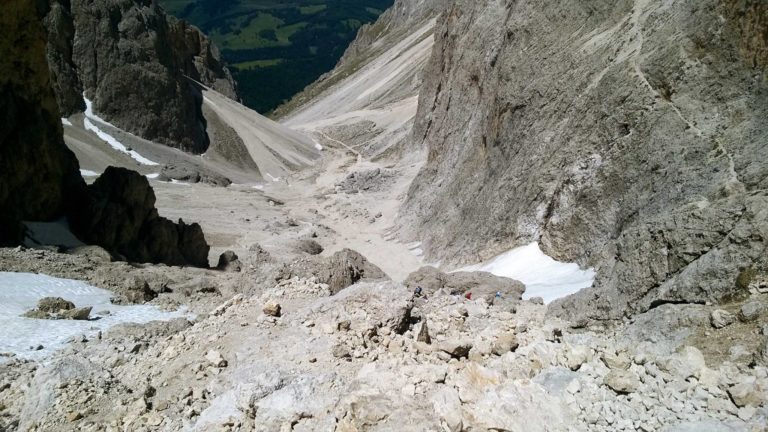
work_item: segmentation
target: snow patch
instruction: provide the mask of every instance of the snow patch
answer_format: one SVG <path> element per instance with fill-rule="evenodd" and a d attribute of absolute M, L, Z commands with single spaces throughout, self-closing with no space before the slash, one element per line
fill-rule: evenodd
<path fill-rule="evenodd" d="M 90 337 L 115 325 L 125 323 L 145 323 L 158 320 L 165 321 L 175 318 L 188 316 L 184 309 L 174 312 L 164 312 L 154 306 L 146 305 L 121 306 L 110 303 L 111 292 L 91 286 L 81 281 L 56 278 L 40 274 L 0 272 L 0 327 L 3 331 L 0 341 L 0 353 L 15 353 L 18 357 L 35 360 L 43 359 L 62 347 L 73 337 L 83 335 Z M 61 297 L 72 302 L 78 307 L 93 306 L 91 316 L 97 318 L 87 321 L 61 320 L 45 320 L 21 317 L 20 315 L 35 307 L 39 299 L 52 296 Z M 41 350 L 31 350 L 30 346 L 36 346 L 43 345 Z"/>
<path fill-rule="evenodd" d="M 146 165 L 155 166 L 159 164 L 144 157 L 134 150 L 130 150 L 118 140 L 98 127 L 96 125 L 93 120 L 117 129 L 115 126 L 101 118 L 93 112 L 92 106 L 92 102 L 83 95 L 86 106 L 84 125 L 85 129 L 94 132 L 99 138 L 107 143 L 116 150 L 129 155 L 135 160 L 141 164 Z"/>
<path fill-rule="evenodd" d="M 61 121 L 63 125 L 69 126 L 73 126 L 73 124 L 66 118 L 61 118 Z"/>
<path fill-rule="evenodd" d="M 271 173 L 266 173 L 266 175 L 272 182 L 276 182 L 280 181 L 280 177 L 275 177 L 270 174 Z"/>
<path fill-rule="evenodd" d="M 565 263 L 557 261 L 543 253 L 536 242 L 513 249 L 492 259 L 487 262 L 463 268 L 457 271 L 482 271 L 491 273 L 497 276 L 505 277 L 517 280 L 525 284 L 526 288 L 522 298 L 527 299 L 535 297 L 542 297 L 547 304 L 555 300 L 575 293 L 585 288 L 591 287 L 595 278 L 595 271 L 591 269 L 582 270 L 576 263 Z"/>
<path fill-rule="evenodd" d="M 150 173 L 152 174 L 148 174 L 145 176 L 149 179 L 155 179 L 159 177 L 159 173 Z"/>
<path fill-rule="evenodd" d="M 96 177 L 100 175 L 99 173 L 93 171 L 82 169 L 80 169 L 81 176 L 84 177 Z"/>

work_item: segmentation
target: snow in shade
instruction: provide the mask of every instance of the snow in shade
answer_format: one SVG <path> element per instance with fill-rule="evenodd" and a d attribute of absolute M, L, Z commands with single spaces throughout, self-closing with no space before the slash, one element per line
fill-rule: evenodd
<path fill-rule="evenodd" d="M 99 176 L 99 174 L 93 171 L 82 169 L 80 169 L 81 176 L 84 177 L 94 177 Z"/>
<path fill-rule="evenodd" d="M 66 118 L 61 118 L 61 121 L 63 125 L 69 126 L 73 126 L 73 124 Z"/>
<path fill-rule="evenodd" d="M 154 166 L 159 164 L 142 156 L 137 152 L 129 149 L 115 138 L 98 127 L 94 122 L 98 122 L 117 129 L 115 126 L 101 118 L 93 112 L 92 106 L 92 102 L 83 95 L 86 106 L 84 125 L 85 129 L 94 132 L 99 138 L 107 143 L 116 150 L 129 155 L 140 164 Z"/>
<path fill-rule="evenodd" d="M 585 288 L 591 287 L 595 278 L 595 272 L 592 268 L 584 270 L 574 263 L 565 263 L 557 261 L 543 253 L 537 242 L 513 249 L 484 263 L 466 267 L 458 271 L 482 271 L 491 273 L 497 276 L 505 277 L 517 280 L 527 286 L 522 298 L 526 299 L 540 297 L 544 299 L 545 303 L 573 294 Z"/>
<path fill-rule="evenodd" d="M 108 291 L 94 287 L 80 281 L 61 279 L 39 274 L 0 272 L 0 326 L 3 330 L 0 336 L 0 353 L 12 353 L 22 358 L 36 360 L 43 359 L 64 346 L 71 338 L 80 336 L 93 337 L 100 331 L 104 331 L 115 325 L 125 323 L 146 323 L 152 321 L 164 321 L 188 315 L 184 309 L 174 312 L 164 312 L 154 306 L 146 305 L 133 305 L 123 306 L 111 304 L 109 299 L 113 294 Z M 90 321 L 32 319 L 19 316 L 37 306 L 38 300 L 45 297 L 61 297 L 72 302 L 78 307 L 93 306 Z M 29 348 L 43 346 L 40 350 Z"/>

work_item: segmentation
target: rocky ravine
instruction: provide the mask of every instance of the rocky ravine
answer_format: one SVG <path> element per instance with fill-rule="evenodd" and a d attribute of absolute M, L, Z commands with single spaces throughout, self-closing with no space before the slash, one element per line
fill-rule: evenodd
<path fill-rule="evenodd" d="M 707 302 L 743 293 L 739 275 L 766 270 L 766 236 L 768 232 L 768 196 L 765 191 L 768 166 L 764 157 L 768 132 L 765 122 L 768 106 L 765 62 L 766 4 L 756 1 L 557 1 L 544 8 L 536 1 L 458 1 L 439 19 L 432 59 L 425 72 L 413 135 L 414 145 L 427 147 L 429 160 L 411 187 L 401 215 L 402 233 L 423 241 L 429 260 L 478 261 L 519 245 L 539 240 L 544 251 L 555 258 L 597 268 L 596 286 L 553 307 L 555 314 L 576 318 L 613 319 L 667 302 Z"/>
<path fill-rule="evenodd" d="M 202 107 L 203 98 L 199 88 L 186 77 L 201 82 L 230 97 L 237 98 L 236 86 L 216 47 L 195 27 L 167 15 L 156 2 L 144 0 L 70 1 L 49 0 L 44 22 L 48 33 L 47 53 L 54 87 L 62 117 L 85 110 L 84 93 L 94 102 L 94 110 L 101 116 L 122 129 L 147 139 L 197 154 L 206 152 L 209 143 Z"/>
<path fill-rule="evenodd" d="M 76 158 L 64 144 L 60 119 L 45 57 L 45 37 L 40 18 L 44 11 L 27 2 L 8 3 L 8 13 L 3 14 L 3 27 L 9 29 L 0 40 L 0 47 L 5 54 L 0 66 L 2 72 L 0 102 L 6 120 L 0 128 L 0 210 L 0 245 L 22 244 L 26 235 L 22 221 L 50 221 L 67 216 L 73 230 L 82 240 L 108 248 L 112 253 L 135 262 L 150 262 L 176 265 L 189 264 L 208 267 L 208 246 L 199 225 L 172 222 L 159 216 L 155 207 L 155 196 L 146 178 L 128 170 L 110 167 L 93 185 L 87 186 L 80 175 Z"/>

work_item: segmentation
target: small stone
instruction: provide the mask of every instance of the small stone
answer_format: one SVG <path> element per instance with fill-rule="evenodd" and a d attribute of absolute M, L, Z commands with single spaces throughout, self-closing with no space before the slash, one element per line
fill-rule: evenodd
<path fill-rule="evenodd" d="M 349 358 L 352 356 L 351 355 L 348 348 L 343 344 L 336 344 L 332 349 L 331 354 L 336 358 Z"/>
<path fill-rule="evenodd" d="M 614 369 L 605 376 L 603 383 L 618 393 L 622 393 L 622 394 L 635 392 L 640 384 L 638 376 L 634 372 L 618 369 Z"/>
<path fill-rule="evenodd" d="M 719 309 L 713 311 L 710 316 L 710 322 L 713 327 L 717 329 L 723 328 L 735 322 L 736 318 L 734 315 L 729 312 L 724 310 Z"/>
<path fill-rule="evenodd" d="M 756 301 L 752 301 L 743 305 L 739 312 L 739 319 L 743 322 L 751 322 L 756 320 L 763 311 L 763 307 L 761 303 Z"/>
<path fill-rule="evenodd" d="M 529 298 L 529 302 L 533 304 L 540 305 L 544 305 L 544 301 L 542 297 L 534 297 L 530 299 Z"/>
<path fill-rule="evenodd" d="M 610 369 L 617 369 L 628 370 L 632 362 L 626 352 L 622 352 L 617 354 L 607 352 L 603 354 L 602 359 L 603 363 Z"/>
<path fill-rule="evenodd" d="M 82 419 L 83 417 L 82 413 L 76 411 L 75 412 L 71 412 L 67 415 L 67 419 L 69 422 L 73 422 Z"/>
<path fill-rule="evenodd" d="M 738 409 L 738 413 L 737 414 L 740 419 L 744 421 L 748 421 L 749 420 L 754 416 L 756 412 L 756 408 L 752 406 L 745 406 Z"/>
<path fill-rule="evenodd" d="M 494 355 L 501 356 L 507 353 L 514 351 L 519 347 L 519 343 L 515 334 L 510 332 L 511 333 L 505 333 L 499 336 L 494 342 L 492 346 L 492 352 Z"/>
<path fill-rule="evenodd" d="M 281 305 L 274 301 L 268 301 L 263 308 L 263 313 L 269 316 L 277 317 L 281 317 Z"/>
<path fill-rule="evenodd" d="M 453 340 L 449 341 L 446 341 L 440 344 L 439 350 L 448 354 L 453 358 L 459 359 L 467 357 L 472 347 L 472 343 L 467 341 L 460 341 Z"/>
<path fill-rule="evenodd" d="M 579 345 L 571 345 L 565 352 L 564 365 L 570 369 L 574 371 L 578 370 L 582 365 L 590 360 L 591 356 L 591 352 L 589 348 L 585 346 Z"/>
<path fill-rule="evenodd" d="M 342 331 L 349 331 L 351 327 L 351 323 L 349 320 L 345 320 L 337 323 L 337 330 Z"/>
<path fill-rule="evenodd" d="M 734 403 L 737 407 L 752 406 L 757 407 L 761 405 L 762 401 L 761 393 L 756 384 L 752 382 L 743 382 L 733 386 L 728 389 L 728 393 Z"/>
<path fill-rule="evenodd" d="M 218 351 L 212 350 L 206 353 L 205 358 L 215 367 L 227 367 L 228 363 L 222 356 Z"/>
<path fill-rule="evenodd" d="M 419 332 L 417 337 L 417 341 L 423 343 L 427 344 L 431 344 L 431 336 L 430 338 L 427 322 L 425 319 L 422 324 Z"/>

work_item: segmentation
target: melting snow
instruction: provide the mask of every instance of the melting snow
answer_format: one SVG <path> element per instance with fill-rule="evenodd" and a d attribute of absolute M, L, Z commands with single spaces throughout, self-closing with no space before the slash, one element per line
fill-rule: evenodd
<path fill-rule="evenodd" d="M 101 139 L 107 143 L 116 150 L 127 154 L 141 164 L 154 166 L 159 164 L 142 156 L 137 152 L 129 149 L 115 138 L 97 127 L 93 121 L 96 121 L 114 128 L 117 128 L 115 126 L 101 118 L 93 112 L 92 106 L 92 102 L 83 95 L 86 107 L 84 122 L 85 129 L 93 132 Z"/>
<path fill-rule="evenodd" d="M 96 172 L 88 170 L 82 169 L 80 169 L 81 176 L 84 177 L 95 177 L 100 175 Z"/>
<path fill-rule="evenodd" d="M 576 263 L 564 263 L 557 261 L 543 253 L 539 247 L 538 243 L 533 243 L 526 246 L 519 247 L 498 256 L 484 263 L 463 268 L 459 271 L 484 271 L 499 276 L 515 279 L 525 284 L 526 288 L 523 298 L 528 299 L 535 297 L 542 297 L 546 303 L 572 294 L 592 286 L 595 276 L 595 271 L 591 269 L 582 270 Z"/>
<path fill-rule="evenodd" d="M 173 312 L 163 312 L 154 306 L 146 305 L 119 306 L 110 303 L 111 293 L 80 281 L 61 279 L 39 274 L 0 272 L 0 326 L 3 330 L 0 339 L 0 352 L 5 353 L 9 352 L 23 358 L 39 360 L 62 348 L 70 338 L 81 335 L 92 337 L 98 332 L 122 323 L 145 323 L 158 320 L 167 320 L 188 315 L 184 310 Z M 39 299 L 50 296 L 61 297 L 72 302 L 78 307 L 93 306 L 91 317 L 99 318 L 89 321 L 57 320 L 45 320 L 20 317 L 23 313 L 35 307 Z M 43 345 L 42 350 L 31 350 L 30 346 Z M 109 311 L 109 314 L 99 315 L 104 311 Z"/>

